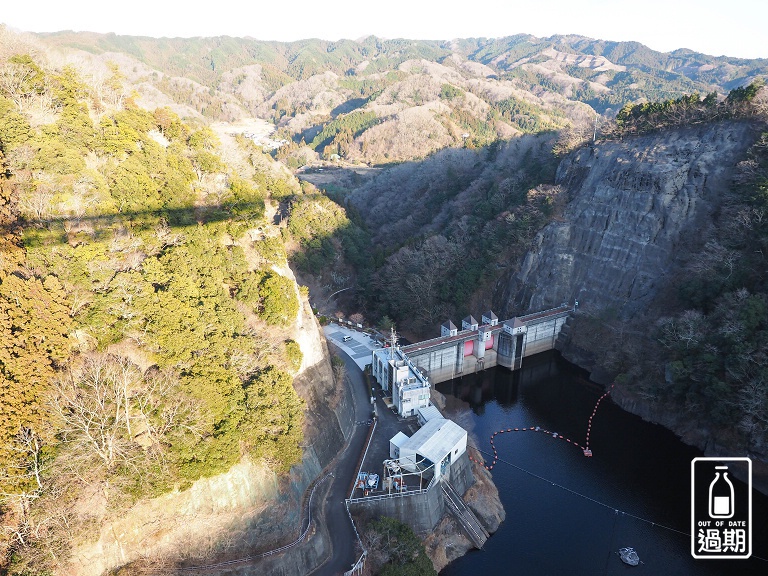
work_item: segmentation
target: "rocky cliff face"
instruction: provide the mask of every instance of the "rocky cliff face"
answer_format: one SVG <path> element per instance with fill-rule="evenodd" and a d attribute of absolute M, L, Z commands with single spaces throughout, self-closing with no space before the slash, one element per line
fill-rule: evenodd
<path fill-rule="evenodd" d="M 463 495 L 463 499 L 489 533 L 494 534 L 506 517 L 506 513 L 500 500 L 499 494 L 489 471 L 477 462 L 472 462 L 472 471 L 475 481 Z M 427 537 L 424 542 L 426 553 L 431 560 L 436 571 L 440 571 L 451 562 L 475 548 L 474 544 L 468 537 L 462 528 L 452 515 L 446 514 Z M 479 454 L 470 449 L 474 458 L 479 459 Z"/>
<path fill-rule="evenodd" d="M 611 398 L 624 409 L 666 427 L 710 457 L 734 453 L 733 438 L 725 438 L 723 432 L 660 394 L 646 392 L 654 387 L 661 389 L 671 381 L 668 366 L 654 356 L 654 325 L 659 318 L 681 312 L 674 287 L 690 262 L 707 258 L 703 248 L 709 240 L 716 240 L 723 225 L 721 214 L 727 212 L 733 171 L 759 133 L 751 124 L 731 122 L 668 131 L 616 142 L 606 142 L 576 151 L 562 162 L 557 173 L 557 184 L 568 201 L 562 214 L 540 231 L 518 270 L 499 287 L 500 308 L 506 316 L 549 307 L 560 303 L 578 301 L 580 307 L 559 344 L 564 358 L 588 370 L 595 381 L 606 385 L 622 374 L 625 383 L 615 388 Z M 768 491 L 768 465 L 760 461 L 761 455 L 754 452 L 754 485 Z"/>
<path fill-rule="evenodd" d="M 119 518 L 105 518 L 97 541 L 80 544 L 74 551 L 67 576 L 96 576 L 140 559 L 151 568 L 172 566 L 181 559 L 194 564 L 208 564 L 222 557 L 241 557 L 255 549 L 268 549 L 293 540 L 299 533 L 302 514 L 301 505 L 305 490 L 337 453 L 353 429 L 351 399 L 347 392 L 334 389 L 327 345 L 308 305 L 305 301 L 296 326 L 294 338 L 301 346 L 304 356 L 301 372 L 295 378 L 294 387 L 307 404 L 305 419 L 305 445 L 302 463 L 293 467 L 288 477 L 279 477 L 267 467 L 244 460 L 224 474 L 199 480 L 189 489 L 139 503 Z M 313 538 L 311 546 L 301 546 L 282 556 L 280 564 L 264 570 L 264 574 L 305 573 L 330 552 L 326 540 Z M 293 568 L 285 573 L 283 565 Z"/>
<path fill-rule="evenodd" d="M 720 202 L 720 192 L 727 186 L 730 172 L 754 138 L 747 123 L 723 123 L 660 133 L 617 142 L 607 142 L 581 149 L 564 160 L 557 171 L 557 182 L 568 200 L 564 213 L 540 232 L 518 271 L 501 287 L 500 296 L 504 317 L 526 311 L 551 307 L 566 301 L 578 301 L 581 306 L 600 309 L 612 308 L 621 317 L 627 319 L 646 313 L 676 262 L 688 249 L 702 243 L 711 228 L 711 219 Z"/>

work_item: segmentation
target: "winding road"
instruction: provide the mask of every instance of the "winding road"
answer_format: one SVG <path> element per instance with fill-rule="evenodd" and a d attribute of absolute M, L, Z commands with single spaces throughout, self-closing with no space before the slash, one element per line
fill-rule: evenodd
<path fill-rule="evenodd" d="M 368 431 L 368 426 L 355 424 L 351 438 L 345 450 L 338 458 L 333 468 L 334 477 L 325 502 L 324 518 L 331 540 L 332 556 L 327 562 L 312 572 L 310 576 L 335 576 L 349 570 L 358 559 L 360 554 L 357 537 L 347 512 L 345 504 L 349 488 L 357 472 L 357 465 Z M 355 412 L 355 422 L 365 422 L 370 418 L 371 410 L 368 393 L 360 367 L 347 352 L 347 346 L 341 344 L 335 346 L 335 351 L 345 363 L 348 381 L 351 391 Z M 356 339 L 361 341 L 367 336 L 357 333 Z M 336 345 L 335 339 L 328 338 L 329 344 Z"/>

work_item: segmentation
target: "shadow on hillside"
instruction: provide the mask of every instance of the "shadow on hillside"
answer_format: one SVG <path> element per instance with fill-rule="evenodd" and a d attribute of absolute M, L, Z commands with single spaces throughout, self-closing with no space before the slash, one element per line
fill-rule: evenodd
<path fill-rule="evenodd" d="M 420 335 L 433 335 L 436 327 L 447 318 L 458 318 L 494 304 L 494 286 L 526 252 L 533 235 L 550 220 L 555 205 L 553 187 L 558 159 L 551 153 L 555 134 L 545 133 L 496 142 L 485 147 L 442 149 L 425 158 L 384 167 L 328 166 L 308 168 L 296 176 L 312 183 L 345 208 L 352 223 L 366 232 L 365 255 L 346 229 L 337 231 L 327 246 L 342 246 L 347 262 L 353 262 L 349 255 L 358 256 L 364 267 L 354 266 L 358 284 L 355 293 L 357 309 L 362 305 L 370 317 L 376 319 L 386 317 L 396 320 L 398 327 Z M 325 257 L 329 272 L 336 263 L 320 246 L 317 255 Z"/>
<path fill-rule="evenodd" d="M 116 224 L 129 227 L 131 231 L 138 232 L 155 228 L 159 225 L 167 225 L 171 231 L 175 231 L 201 225 L 224 222 L 249 226 L 258 227 L 264 216 L 264 202 L 239 203 L 235 206 L 222 204 L 215 205 L 166 208 L 155 210 L 135 210 L 102 214 L 75 216 L 53 216 L 46 218 L 37 218 L 21 217 L 13 223 L 0 225 L 0 230 L 4 232 L 24 230 L 25 245 L 32 247 L 43 244 L 49 245 L 56 242 L 57 235 L 61 244 L 71 242 L 72 238 L 80 234 L 89 234 L 97 238 Z M 287 209 L 282 203 L 274 217 L 274 223 L 278 223 L 287 217 Z M 36 234 L 35 230 L 48 232 L 48 234 Z"/>
<path fill-rule="evenodd" d="M 382 168 L 361 166 L 311 168 L 298 172 L 297 176 L 314 184 L 346 211 L 346 217 L 338 215 L 328 206 L 312 205 L 312 194 L 296 196 L 310 201 L 296 203 L 291 228 L 300 249 L 290 256 L 296 271 L 312 277 L 311 286 L 328 287 L 328 293 L 355 283 L 352 313 L 364 308 L 372 319 L 393 318 L 415 333 L 429 333 L 447 317 L 457 318 L 492 304 L 493 286 L 525 252 L 532 237 L 551 217 L 552 200 L 546 188 L 530 194 L 539 184 L 553 184 L 557 159 L 552 156 L 552 134 L 524 136 L 484 147 L 443 149 L 426 158 Z M 223 224 L 234 237 L 253 228 L 252 240 L 263 238 L 264 204 L 260 201 L 245 203 L 125 211 L 106 214 L 23 219 L 6 228 L 24 229 L 24 244 L 29 247 L 86 244 L 93 241 L 121 240 L 139 232 L 176 233 L 206 224 Z M 290 207 L 286 198 L 273 218 L 276 224 L 285 222 Z"/>

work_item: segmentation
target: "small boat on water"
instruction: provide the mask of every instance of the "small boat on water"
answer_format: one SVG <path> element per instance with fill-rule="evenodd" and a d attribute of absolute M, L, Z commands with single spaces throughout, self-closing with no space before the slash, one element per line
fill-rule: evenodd
<path fill-rule="evenodd" d="M 619 549 L 618 553 L 622 561 L 627 564 L 632 566 L 636 566 L 641 563 L 639 556 L 635 550 L 630 547 Z"/>

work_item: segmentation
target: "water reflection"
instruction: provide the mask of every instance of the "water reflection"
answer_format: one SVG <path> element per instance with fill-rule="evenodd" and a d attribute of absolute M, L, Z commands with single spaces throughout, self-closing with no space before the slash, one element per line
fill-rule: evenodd
<path fill-rule="evenodd" d="M 764 574 L 768 564 L 754 558 L 747 561 L 695 561 L 690 554 L 690 461 L 701 452 L 683 444 L 670 432 L 625 412 L 609 401 L 602 402 L 594 419 L 590 441 L 595 456 L 587 459 L 578 447 L 543 434 L 519 432 L 497 436 L 495 442 L 502 460 L 492 471 L 507 513 L 507 520 L 481 551 L 471 553 L 447 567 L 442 576 L 498 575 L 568 575 L 623 574 L 629 568 L 637 575 Z M 503 369 L 492 369 L 436 386 L 447 398 L 447 410 L 468 424 L 480 450 L 490 451 L 489 438 L 495 431 L 512 427 L 541 426 L 583 444 L 590 415 L 604 388 L 588 381 L 584 372 L 561 360 L 557 354 L 545 354 L 527 359 L 525 369 L 513 373 Z M 753 512 L 755 526 L 753 554 L 765 557 L 768 510 L 765 496 L 755 493 Z M 635 546 L 645 564 L 632 568 L 623 564 L 616 553 L 620 547 Z"/>

